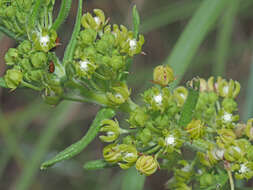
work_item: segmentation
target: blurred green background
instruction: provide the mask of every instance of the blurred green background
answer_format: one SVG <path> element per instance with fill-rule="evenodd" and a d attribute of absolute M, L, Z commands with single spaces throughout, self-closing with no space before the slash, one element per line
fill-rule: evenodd
<path fill-rule="evenodd" d="M 185 74 L 175 76 L 183 83 L 195 76 L 207 78 L 212 75 L 221 75 L 229 79 L 239 80 L 242 88 L 238 101 L 240 118 L 244 121 L 253 116 L 253 0 L 220 0 L 229 2 L 224 5 L 215 7 L 215 11 L 211 12 L 209 18 L 203 10 L 195 17 L 193 16 L 206 0 L 87 0 L 83 3 L 85 12 L 97 8 L 103 9 L 111 23 L 123 24 L 131 27 L 131 14 L 132 6 L 136 4 L 141 16 L 141 31 L 145 36 L 146 41 L 143 51 L 147 54 L 135 57 L 133 66 L 130 73 L 129 82 L 134 100 L 139 101 L 140 97 L 139 93 L 152 85 L 152 70 L 156 65 L 168 62 L 175 68 L 188 63 Z M 67 190 L 72 189 L 79 190 L 137 190 L 141 189 L 144 178 L 136 175 L 135 170 L 123 171 L 117 168 L 100 171 L 83 171 L 82 166 L 86 161 L 101 158 L 103 145 L 97 138 L 86 150 L 72 160 L 63 162 L 45 171 L 40 171 L 39 167 L 42 161 L 53 156 L 59 151 L 78 140 L 84 135 L 92 121 L 99 107 L 95 105 L 64 102 L 54 108 L 43 103 L 39 94 L 27 89 L 19 89 L 13 92 L 0 88 L 0 190 L 7 190 Z M 74 24 L 78 1 L 74 1 L 69 17 L 59 31 L 60 40 L 63 45 L 56 50 L 58 56 L 63 58 L 63 53 L 71 34 Z M 160 171 L 145 180 L 145 190 L 158 190 L 165 189 L 165 184 L 169 176 L 165 171 Z M 16 42 L 0 34 L 0 77 L 5 73 L 4 55 L 8 48 L 16 46 Z M 184 36 L 180 38 L 181 35 L 193 17 L 194 21 Z M 122 125 L 126 124 L 123 113 L 116 116 Z M 56 0 L 55 9 L 55 17 L 59 9 L 61 1 Z M 247 189 L 253 189 L 253 181 L 246 182 Z M 174 48 L 176 44 L 181 48 Z M 172 51 L 174 56 L 169 56 Z M 179 38 L 182 42 L 177 43 Z"/>

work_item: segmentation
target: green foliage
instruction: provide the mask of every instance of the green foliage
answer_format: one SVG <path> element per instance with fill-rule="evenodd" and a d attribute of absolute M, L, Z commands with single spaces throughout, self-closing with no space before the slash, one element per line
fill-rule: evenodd
<path fill-rule="evenodd" d="M 77 142 L 71 145 L 51 159 L 42 163 L 40 168 L 44 170 L 57 163 L 71 158 L 77 155 L 82 151 L 99 135 L 100 140 L 108 144 L 103 149 L 103 160 L 90 161 L 84 164 L 84 169 L 91 170 L 102 169 L 117 166 L 124 170 L 128 170 L 123 182 L 122 189 L 127 189 L 130 183 L 132 189 L 143 189 L 145 176 L 153 175 L 160 168 L 172 173 L 167 185 L 169 189 L 183 190 L 200 189 L 214 189 L 218 186 L 222 189 L 226 189 L 229 181 L 231 190 L 234 188 L 233 178 L 250 180 L 253 176 L 253 146 L 251 142 L 253 138 L 252 118 L 245 123 L 239 122 L 238 107 L 236 100 L 241 88 L 239 82 L 218 77 L 210 77 L 207 81 L 201 78 L 195 78 L 187 83 L 186 87 L 177 85 L 182 77 L 200 45 L 228 3 L 228 0 L 209 0 L 194 3 L 186 10 L 185 17 L 200 3 L 200 6 L 190 21 L 169 57 L 166 64 L 157 66 L 153 73 L 153 86 L 141 93 L 142 104 L 138 105 L 131 100 L 131 91 L 126 80 L 134 56 L 140 54 L 145 40 L 143 35 L 139 34 L 140 26 L 140 17 L 136 7 L 132 7 L 133 31 L 122 25 L 110 24 L 103 11 L 95 8 L 92 13 L 82 14 L 83 1 L 79 0 L 75 26 L 65 52 L 63 60 L 59 60 L 53 49 L 58 46 L 57 30 L 67 17 L 72 4 L 71 0 L 62 0 L 61 9 L 53 24 L 52 15 L 54 0 L 47 0 L 31 1 L 25 0 L 22 5 L 17 1 L 0 3 L 0 30 L 20 42 L 16 48 L 10 48 L 5 55 L 5 62 L 9 66 L 4 77 L 0 79 L 0 86 L 13 90 L 24 87 L 39 91 L 47 104 L 56 105 L 65 100 L 96 103 L 102 107 L 86 134 Z M 20 190 L 29 188 L 33 174 L 40 163 L 49 145 L 58 131 L 58 126 L 62 125 L 69 108 L 68 104 L 61 104 L 56 109 L 55 122 L 50 120 L 38 143 L 36 151 L 30 163 L 25 166 L 24 172 L 18 181 L 16 189 Z M 238 1 L 234 0 L 230 10 L 225 17 L 226 24 L 221 32 L 220 47 L 223 51 L 217 61 L 223 68 L 226 58 L 229 38 L 233 21 Z M 121 127 L 122 123 L 113 118 L 117 111 L 127 112 L 127 126 Z M 189 150 L 192 154 L 193 159 L 187 159 L 185 155 L 185 149 Z M 177 78 L 175 82 L 174 71 Z M 220 73 L 224 69 L 218 69 Z"/>

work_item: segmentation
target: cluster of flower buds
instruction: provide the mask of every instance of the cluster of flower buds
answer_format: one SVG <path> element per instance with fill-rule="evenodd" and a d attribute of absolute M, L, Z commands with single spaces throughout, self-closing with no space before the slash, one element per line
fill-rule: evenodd
<path fill-rule="evenodd" d="M 17 36 L 26 36 L 28 31 L 28 26 L 27 26 L 31 15 L 31 11 L 37 2 L 34 0 L 14 0 L 16 1 L 9 0 L 5 0 L 0 2 L 0 25 L 4 26 L 6 28 L 11 31 Z M 40 20 L 46 17 L 52 18 L 52 11 L 55 0 L 45 0 L 41 1 L 41 7 L 42 7 L 39 11 L 38 15 L 39 19 L 37 20 Z"/>
<path fill-rule="evenodd" d="M 15 90 L 17 87 L 22 86 L 34 89 L 34 90 L 43 91 L 44 89 L 44 96 L 48 103 L 52 104 L 56 104 L 60 98 L 60 97 L 63 92 L 63 90 L 60 85 L 60 80 L 59 76 L 61 75 L 61 66 L 57 61 L 53 53 L 41 51 L 37 50 L 35 46 L 31 41 L 25 40 L 16 48 L 10 48 L 5 55 L 5 61 L 7 65 L 11 67 L 7 71 L 4 77 L 6 84 L 10 89 Z"/>
<path fill-rule="evenodd" d="M 74 54 L 74 59 L 69 64 L 67 71 L 69 78 L 74 78 L 78 81 L 96 92 L 99 91 L 106 94 L 109 106 L 116 107 L 126 102 L 130 94 L 130 91 L 125 82 L 126 77 L 128 73 L 128 67 L 131 61 L 133 55 L 141 53 L 142 46 L 144 42 L 144 37 L 140 34 L 137 39 L 133 37 L 133 32 L 128 30 L 127 27 L 115 25 L 111 26 L 106 19 L 103 11 L 98 9 L 94 9 L 94 15 L 88 13 L 84 14 L 81 21 L 83 29 L 79 33 L 77 45 Z"/>

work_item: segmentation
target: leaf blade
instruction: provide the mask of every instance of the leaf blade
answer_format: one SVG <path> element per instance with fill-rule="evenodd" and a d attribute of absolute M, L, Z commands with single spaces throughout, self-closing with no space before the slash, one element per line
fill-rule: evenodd
<path fill-rule="evenodd" d="M 41 168 L 42 170 L 46 169 L 51 166 L 58 162 L 69 159 L 75 156 L 81 152 L 96 136 L 101 126 L 101 121 L 112 117 L 116 114 L 115 113 L 112 109 L 107 108 L 109 109 L 103 109 L 98 112 L 91 126 L 85 136 L 75 143 L 71 145 L 56 155 L 56 156 L 49 160 L 43 163 L 42 162 Z"/>

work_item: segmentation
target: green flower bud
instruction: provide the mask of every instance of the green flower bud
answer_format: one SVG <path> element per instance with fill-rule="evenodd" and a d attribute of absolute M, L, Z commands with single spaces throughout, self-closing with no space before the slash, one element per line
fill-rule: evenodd
<path fill-rule="evenodd" d="M 105 147 L 104 146 L 103 152 L 103 156 L 106 161 L 110 163 L 116 163 L 120 161 L 121 159 L 121 153 L 118 145 L 114 144 L 111 144 L 109 145 Z"/>
<path fill-rule="evenodd" d="M 95 41 L 97 37 L 97 32 L 95 30 L 91 29 L 86 29 L 81 31 L 79 36 L 80 36 L 81 43 L 85 45 L 92 45 Z"/>
<path fill-rule="evenodd" d="M 31 55 L 31 61 L 32 65 L 36 68 L 45 68 L 47 65 L 48 60 L 47 55 L 43 52 L 37 52 Z"/>
<path fill-rule="evenodd" d="M 135 144 L 135 137 L 133 136 L 128 135 L 124 137 L 122 142 L 124 143 L 122 144 L 127 144 L 131 145 Z"/>
<path fill-rule="evenodd" d="M 21 82 L 23 77 L 23 73 L 21 71 L 14 69 L 11 69 L 7 70 L 7 71 L 4 77 L 5 82 L 8 88 L 13 89 L 11 90 L 15 90 L 18 87 Z"/>
<path fill-rule="evenodd" d="M 44 78 L 44 74 L 45 74 L 43 70 L 33 70 L 26 72 L 24 75 L 24 79 L 27 81 L 32 82 L 36 82 L 40 84 L 41 86 L 42 84 L 42 82 Z"/>
<path fill-rule="evenodd" d="M 32 68 L 32 66 L 29 59 L 25 58 L 23 58 L 20 62 L 20 66 L 26 71 L 30 71 Z"/>
<path fill-rule="evenodd" d="M 206 127 L 205 127 L 203 122 L 201 120 L 197 120 L 193 119 L 186 127 L 186 130 L 190 136 L 190 138 L 195 139 L 201 138 L 204 134 L 205 130 Z"/>
<path fill-rule="evenodd" d="M 207 154 L 201 152 L 197 152 L 197 155 L 200 162 L 202 164 L 205 166 L 210 167 L 212 166 L 212 162 L 210 162 L 209 157 Z"/>
<path fill-rule="evenodd" d="M 172 96 L 168 88 L 164 88 L 161 90 L 155 87 L 153 87 L 144 92 L 143 96 L 144 100 L 149 106 L 148 108 L 151 110 L 155 111 L 159 111 L 163 113 L 168 107 L 170 102 L 172 101 Z"/>
<path fill-rule="evenodd" d="M 13 48 L 9 48 L 8 52 L 6 53 L 4 58 L 7 65 L 12 65 L 17 64 L 19 56 L 18 51 L 17 49 Z"/>
<path fill-rule="evenodd" d="M 246 128 L 245 132 L 248 138 L 252 141 L 253 139 L 253 129 L 252 122 L 253 124 L 253 119 L 249 119 L 247 122 Z"/>
<path fill-rule="evenodd" d="M 45 28 L 43 28 L 41 32 L 34 32 L 32 35 L 32 39 L 34 43 L 34 46 L 36 50 L 41 51 L 47 52 L 51 49 L 55 47 L 56 45 L 57 34 L 55 30 L 51 29 L 49 30 Z"/>
<path fill-rule="evenodd" d="M 177 103 L 177 106 L 181 107 L 183 106 L 188 95 L 188 91 L 185 87 L 181 86 L 177 87 L 173 92 L 173 97 Z"/>
<path fill-rule="evenodd" d="M 9 18 L 11 18 L 15 17 L 16 11 L 17 11 L 14 6 L 8 6 L 7 8 L 6 6 L 5 12 L 5 16 Z"/>
<path fill-rule="evenodd" d="M 162 86 L 167 86 L 167 85 L 175 80 L 173 71 L 171 67 L 167 65 L 166 66 L 162 65 L 157 66 L 154 70 L 153 75 L 153 81 L 157 84 L 161 85 Z"/>
<path fill-rule="evenodd" d="M 123 57 L 121 56 L 113 56 L 110 61 L 109 64 L 113 69 L 117 71 L 118 70 L 124 67 L 126 63 Z"/>
<path fill-rule="evenodd" d="M 152 156 L 147 155 L 143 155 L 139 157 L 136 163 L 136 169 L 141 173 L 147 176 L 151 175 L 151 174 L 155 173 L 158 167 L 158 163 L 156 159 Z"/>
<path fill-rule="evenodd" d="M 177 181 L 181 182 L 185 182 L 189 180 L 191 177 L 193 173 L 192 170 L 192 166 L 185 160 L 180 160 L 179 162 L 178 160 L 179 168 L 180 169 L 175 168 L 174 171 L 174 176 L 176 180 Z"/>
<path fill-rule="evenodd" d="M 245 160 L 245 156 L 248 150 L 251 146 L 250 142 L 245 139 L 238 139 L 240 140 L 235 140 L 232 146 L 228 146 L 225 151 L 224 155 L 225 159 L 232 162 L 237 161 L 237 162 L 241 162 Z"/>
<path fill-rule="evenodd" d="M 210 165 L 214 165 L 215 164 L 219 161 L 223 159 L 224 157 L 225 150 L 223 148 L 219 148 L 215 147 L 213 145 L 208 149 L 210 149 L 207 154 L 208 156 L 208 160 L 209 158 Z"/>
<path fill-rule="evenodd" d="M 104 34 L 98 42 L 97 40 L 96 46 L 96 50 L 104 55 L 110 55 L 110 54 L 112 51 L 114 46 L 115 40 L 115 38 L 113 34 Z"/>
<path fill-rule="evenodd" d="M 231 80 L 228 82 L 224 79 L 223 79 L 220 77 L 218 77 L 216 85 L 217 86 L 217 90 L 218 94 L 222 97 L 229 98 L 236 98 L 240 91 L 240 84 L 236 81 Z"/>
<path fill-rule="evenodd" d="M 62 99 L 63 90 L 61 86 L 53 86 L 51 85 L 50 87 L 46 88 L 45 92 L 46 93 L 42 96 L 45 102 L 50 105 L 55 105 L 59 104 Z"/>
<path fill-rule="evenodd" d="M 203 174 L 200 178 L 200 187 L 202 188 L 206 188 L 210 186 L 216 182 L 215 177 L 214 175 L 207 173 Z"/>
<path fill-rule="evenodd" d="M 217 138 L 217 143 L 219 147 L 224 148 L 225 146 L 229 146 L 229 145 L 233 144 L 233 143 L 236 138 L 236 136 L 233 130 L 229 129 L 223 129 L 225 128 L 221 129 L 217 131 L 219 135 Z"/>
<path fill-rule="evenodd" d="M 216 121 L 217 119 L 217 125 L 218 123 L 220 127 L 224 126 L 228 128 L 234 128 L 235 126 L 235 122 L 239 120 L 239 115 L 233 115 L 232 113 L 228 112 L 227 112 L 223 109 L 222 108 L 219 112 Z"/>
<path fill-rule="evenodd" d="M 121 168 L 123 169 L 127 169 L 133 165 L 136 161 L 138 157 L 138 153 L 135 146 L 132 145 L 122 144 L 118 146 L 121 151 L 121 161 L 122 162 L 118 163 Z"/>
<path fill-rule="evenodd" d="M 233 99 L 229 98 L 225 98 L 222 102 L 222 106 L 226 112 L 233 113 L 231 112 L 237 111 L 238 104 L 237 106 L 237 104 Z"/>
<path fill-rule="evenodd" d="M 144 128 L 144 129 L 138 132 L 136 136 L 137 140 L 141 141 L 144 145 L 148 145 L 148 144 L 152 139 L 152 135 L 151 131 L 147 128 Z"/>
<path fill-rule="evenodd" d="M 168 132 L 169 131 L 165 130 L 163 132 L 163 138 L 159 138 L 158 143 L 164 149 L 163 153 L 172 153 L 174 151 L 181 153 L 179 149 L 182 145 L 184 141 L 181 138 L 181 134 L 179 130 L 176 130 Z"/>
<path fill-rule="evenodd" d="M 105 16 L 103 11 L 99 9 L 94 9 L 93 11 L 96 16 L 94 17 L 89 13 L 84 14 L 81 20 L 81 23 L 84 28 L 88 29 L 92 29 L 98 31 L 102 30 L 102 28 L 108 23 L 105 20 Z"/>
<path fill-rule="evenodd" d="M 238 170 L 239 171 L 235 172 L 235 177 L 238 179 L 246 179 L 248 180 L 252 178 L 253 176 L 253 162 L 245 162 L 247 163 L 243 163 L 239 165 Z"/>
<path fill-rule="evenodd" d="M 32 45 L 30 41 L 26 40 L 22 42 L 18 47 L 18 52 L 19 50 L 21 54 L 26 54 L 30 53 L 31 49 L 32 49 Z"/>
<path fill-rule="evenodd" d="M 101 124 L 104 126 L 100 129 L 100 132 L 106 132 L 106 136 L 102 135 L 104 136 L 99 136 L 100 139 L 104 142 L 112 142 L 116 140 L 119 136 L 121 132 L 125 132 L 121 129 L 120 128 L 118 122 L 113 120 L 105 119 L 107 120 L 103 120 Z"/>
<path fill-rule="evenodd" d="M 132 129 L 133 128 L 140 127 L 144 127 L 145 124 L 148 118 L 148 116 L 145 112 L 145 109 L 143 108 L 139 108 L 139 107 L 132 112 L 130 112 L 130 116 L 128 121 L 130 124 Z"/>
<path fill-rule="evenodd" d="M 107 92 L 107 94 L 106 94 L 111 106 L 116 106 L 124 103 L 125 102 L 126 102 L 130 95 L 130 91 L 128 89 L 127 85 L 124 83 L 120 83 L 118 84 L 113 87 L 112 88 L 113 92 Z"/>
<path fill-rule="evenodd" d="M 239 123 L 237 124 L 236 125 L 234 131 L 236 135 L 237 138 L 239 138 L 243 136 L 244 134 L 245 136 L 246 130 L 246 124 Z"/>
<path fill-rule="evenodd" d="M 87 59 L 83 59 L 85 60 L 81 60 L 77 62 L 74 62 L 75 70 L 76 68 L 76 74 L 80 77 L 84 77 L 90 79 L 95 71 L 97 67 L 97 65 L 96 64 L 92 62 Z"/>
<path fill-rule="evenodd" d="M 138 41 L 135 39 L 131 37 L 129 37 L 125 43 L 121 43 L 121 48 L 122 48 L 121 52 L 126 53 L 130 56 L 132 57 L 133 56 L 140 53 L 142 49 L 142 47 L 144 43 L 145 42 L 144 37 L 143 35 L 139 35 L 139 39 Z"/>

